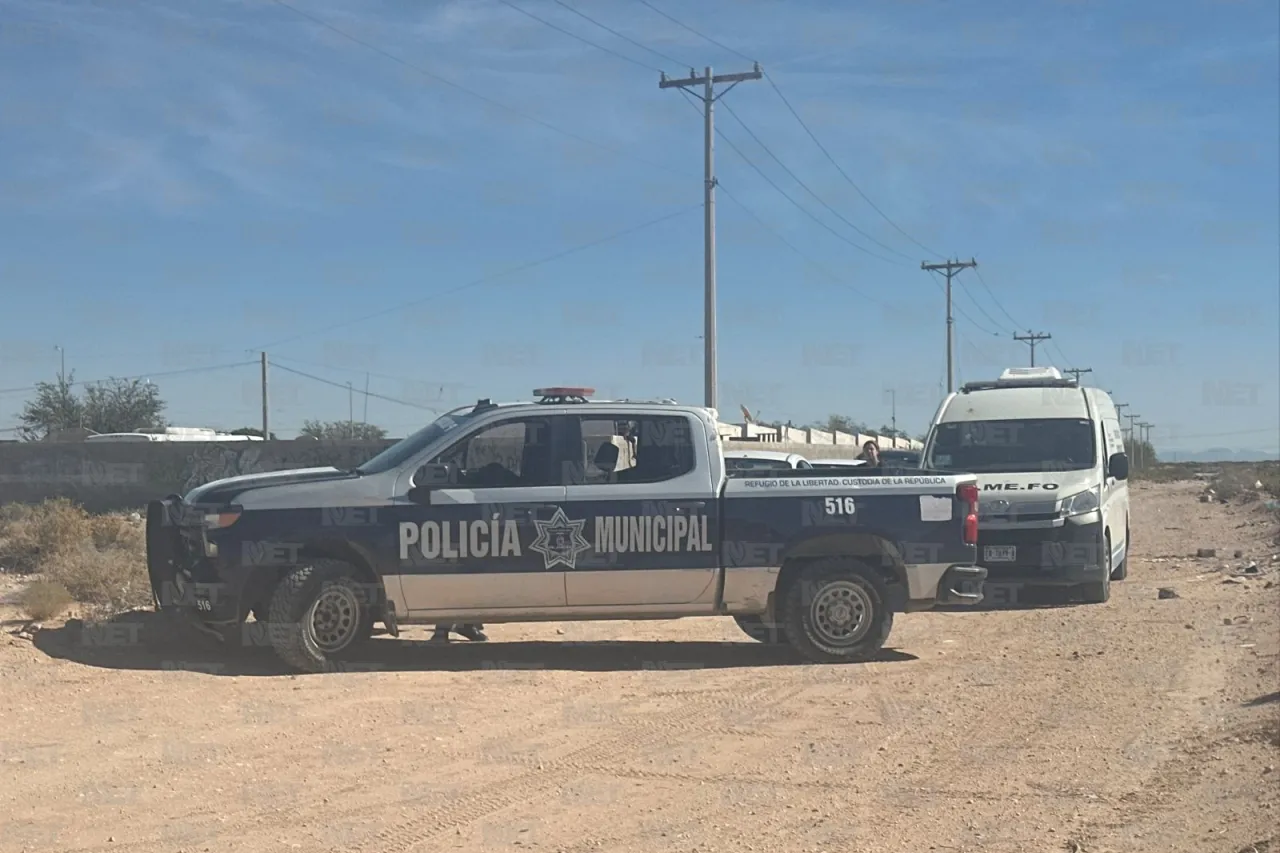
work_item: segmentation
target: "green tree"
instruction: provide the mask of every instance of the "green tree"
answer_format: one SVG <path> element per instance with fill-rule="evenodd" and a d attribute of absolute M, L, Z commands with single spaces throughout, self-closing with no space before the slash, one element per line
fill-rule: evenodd
<path fill-rule="evenodd" d="M 1147 441 L 1130 437 L 1124 440 L 1125 451 L 1129 459 L 1130 467 L 1137 467 L 1148 468 L 1155 464 L 1159 461 L 1154 447 Z"/>
<path fill-rule="evenodd" d="M 166 406 L 156 385 L 138 380 L 112 378 L 86 387 L 83 397 L 78 399 L 73 390 L 75 383 L 72 373 L 52 383 L 37 383 L 35 398 L 24 405 L 19 433 L 24 440 L 40 440 L 57 430 L 80 427 L 99 433 L 128 432 L 144 429 L 163 429 L 167 424 L 161 414 Z"/>
<path fill-rule="evenodd" d="M 243 427 L 231 431 L 229 434 L 234 435 L 256 436 L 263 437 L 263 432 L 261 429 L 248 427 Z M 269 440 L 277 440 L 277 435 L 273 432 L 269 435 Z"/>
<path fill-rule="evenodd" d="M 35 398 L 26 403 L 20 417 L 21 425 L 18 429 L 19 438 L 28 441 L 41 440 L 51 432 L 84 426 L 84 404 L 73 392 L 73 375 L 61 376 L 55 383 L 41 382 L 37 384 Z"/>
<path fill-rule="evenodd" d="M 306 420 L 300 434 L 320 439 L 333 440 L 380 440 L 386 438 L 386 430 L 375 425 L 362 422 L 346 421 L 338 421 L 324 422 L 317 420 Z"/>
<path fill-rule="evenodd" d="M 841 432 L 849 434 L 870 433 L 865 424 L 859 422 L 848 416 L 836 414 L 831 414 L 823 421 L 817 421 L 809 425 L 812 428 L 832 432 Z"/>

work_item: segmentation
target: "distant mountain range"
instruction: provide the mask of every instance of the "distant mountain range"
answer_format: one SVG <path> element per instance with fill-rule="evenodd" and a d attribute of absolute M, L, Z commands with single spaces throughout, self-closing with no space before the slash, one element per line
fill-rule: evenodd
<path fill-rule="evenodd" d="M 1210 448 L 1199 451 L 1186 451 L 1162 450 L 1158 446 L 1155 450 L 1160 461 L 1165 462 L 1253 462 L 1275 460 L 1280 459 L 1280 454 L 1275 451 L 1265 451 L 1250 449 Z"/>

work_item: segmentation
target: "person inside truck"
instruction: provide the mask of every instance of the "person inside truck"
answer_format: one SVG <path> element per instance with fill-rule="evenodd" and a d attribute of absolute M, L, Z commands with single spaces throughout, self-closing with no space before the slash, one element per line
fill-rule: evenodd
<path fill-rule="evenodd" d="M 868 440 L 863 445 L 862 452 L 857 458 L 863 460 L 870 467 L 879 467 L 880 463 L 879 449 L 877 443 L 873 440 Z"/>

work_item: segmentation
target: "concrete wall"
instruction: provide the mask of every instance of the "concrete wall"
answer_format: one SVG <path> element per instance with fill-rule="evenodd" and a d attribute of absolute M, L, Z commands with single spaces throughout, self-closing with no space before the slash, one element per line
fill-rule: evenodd
<path fill-rule="evenodd" d="M 335 442 L 313 441 L 246 442 L 229 444 L 180 442 L 168 443 L 21 443 L 0 445 L 0 502 L 36 502 L 55 497 L 68 497 L 93 512 L 141 508 L 149 500 L 173 493 L 184 493 L 195 486 L 225 477 L 283 469 L 332 465 L 347 468 L 363 463 L 394 441 Z"/>
<path fill-rule="evenodd" d="M 93 512 L 141 508 L 149 500 L 175 493 L 183 494 L 194 487 L 223 477 L 295 468 L 327 466 L 351 468 L 365 461 L 395 441 L 349 442 L 288 440 L 280 441 L 224 443 L 209 442 L 137 443 L 29 442 L 0 443 L 0 502 L 36 502 L 55 497 L 68 497 Z M 758 436 L 765 447 L 815 457 L 839 458 L 856 456 L 867 437 L 784 427 L 785 441 L 774 428 L 748 425 L 722 425 L 721 436 Z M 491 454 L 517 461 L 519 448 L 492 447 Z M 894 446 L 890 439 L 880 439 L 882 449 Z M 760 446 L 755 442 L 743 442 L 743 446 Z"/>

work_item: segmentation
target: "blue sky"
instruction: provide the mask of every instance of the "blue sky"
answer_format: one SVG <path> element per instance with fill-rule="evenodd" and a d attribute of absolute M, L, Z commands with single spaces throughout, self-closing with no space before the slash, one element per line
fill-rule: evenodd
<path fill-rule="evenodd" d="M 484 396 L 519 400 L 540 384 L 588 384 L 606 395 L 702 400 L 702 126 L 681 92 L 658 89 L 658 68 L 677 78 L 710 63 L 718 73 L 750 70 L 747 60 L 682 28 L 637 0 L 510 0 L 522 10 L 636 61 L 634 65 L 492 0 L 406 2 L 44 2 L 9 0 L 0 9 L 0 133 L 3 311 L 0 315 L 0 392 L 56 377 L 61 346 L 77 379 L 151 375 L 177 424 L 228 427 L 261 424 L 256 364 L 176 375 L 172 372 L 272 358 L 272 428 L 289 435 L 307 418 L 355 418 L 367 417 L 401 435 L 434 415 L 385 397 L 443 410 Z M 893 387 L 899 426 L 923 432 L 944 383 L 944 309 L 938 280 L 919 268 L 942 253 L 980 262 L 957 277 L 957 380 L 986 377 L 1029 356 L 1012 332 L 1049 331 L 1036 360 L 1080 369 L 1151 423 L 1158 448 L 1276 447 L 1280 440 L 1280 202 L 1277 8 L 1268 0 L 1163 3 L 1037 2 L 857 4 L 766 0 L 682 4 L 651 0 L 654 7 L 761 65 L 770 79 L 740 84 L 719 103 L 717 153 L 720 410 L 732 421 L 743 403 L 763 417 L 806 422 L 839 411 L 876 425 L 888 422 Z M 0 393 L 0 427 L 15 426 L 25 393 Z M 572 13 L 566 5 L 669 58 L 660 58 Z M 789 110 L 783 95 L 850 179 L 846 179 Z M 567 254 L 568 250 L 671 216 L 655 225 Z M 794 203 L 728 146 L 731 142 Z"/>

